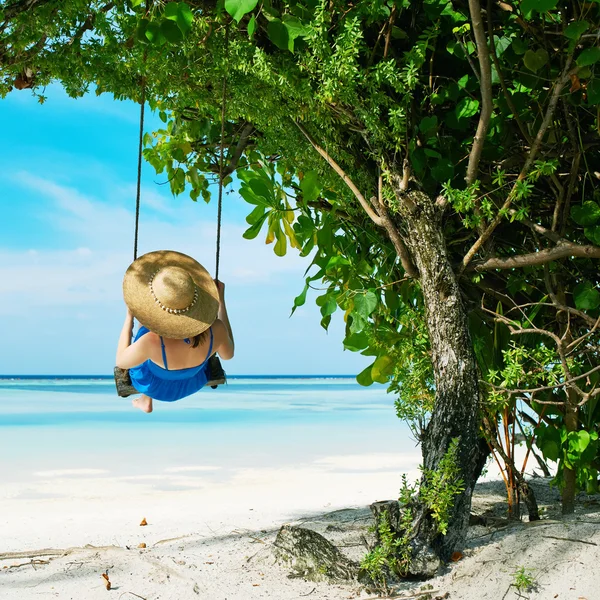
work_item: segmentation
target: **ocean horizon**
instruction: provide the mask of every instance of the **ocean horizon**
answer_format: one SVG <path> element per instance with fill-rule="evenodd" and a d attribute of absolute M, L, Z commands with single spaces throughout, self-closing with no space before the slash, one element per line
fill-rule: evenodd
<path fill-rule="evenodd" d="M 350 374 L 248 374 L 237 374 L 235 375 L 227 375 L 227 379 L 355 379 L 356 375 Z M 110 380 L 115 377 L 111 374 L 15 374 L 0 374 L 0 380 L 25 379 L 90 379 L 94 380 L 99 379 L 106 379 Z"/>

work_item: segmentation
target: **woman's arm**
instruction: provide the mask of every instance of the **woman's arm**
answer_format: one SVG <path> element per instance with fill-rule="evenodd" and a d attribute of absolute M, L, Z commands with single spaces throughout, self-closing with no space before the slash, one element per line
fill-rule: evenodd
<path fill-rule="evenodd" d="M 145 343 L 147 336 L 143 336 L 137 341 L 131 344 L 133 325 L 133 316 L 128 309 L 118 342 L 116 358 L 116 366 L 125 369 L 133 367 L 143 363 L 149 357 L 147 344 Z"/>
<path fill-rule="evenodd" d="M 218 289 L 220 302 L 218 316 L 217 327 L 221 327 L 218 324 L 220 320 L 223 329 L 221 340 L 216 350 L 221 358 L 228 360 L 234 357 L 234 342 L 232 330 L 228 316 L 225 301 L 225 286 L 221 281 L 216 281 Z"/>

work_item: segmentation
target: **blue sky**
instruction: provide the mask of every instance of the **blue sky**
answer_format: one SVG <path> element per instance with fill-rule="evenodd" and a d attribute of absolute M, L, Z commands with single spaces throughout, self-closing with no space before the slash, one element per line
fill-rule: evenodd
<path fill-rule="evenodd" d="M 0 117 L 5 135 L 0 155 L 0 374 L 107 374 L 112 371 L 116 343 L 125 313 L 120 291 L 123 274 L 132 258 L 138 107 L 132 103 L 115 101 L 108 95 L 71 100 L 58 87 L 47 90 L 48 102 L 42 106 L 26 91 L 12 91 L 0 104 Z M 368 358 L 342 350 L 343 326 L 341 313 L 336 313 L 328 334 L 319 326 L 320 316 L 312 298 L 289 319 L 293 299 L 302 289 L 307 260 L 291 254 L 283 258 L 276 257 L 262 235 L 254 241 L 244 240 L 246 205 L 234 191 L 225 197 L 222 240 L 221 279 L 227 284 L 227 303 L 236 339 L 236 356 L 226 367 L 231 374 L 356 374 L 368 364 Z M 192 202 L 187 196 L 173 197 L 150 166 L 144 163 L 139 254 L 156 249 L 175 249 L 192 255 L 214 273 L 216 203 Z M 151 116 L 147 130 L 158 121 Z"/>

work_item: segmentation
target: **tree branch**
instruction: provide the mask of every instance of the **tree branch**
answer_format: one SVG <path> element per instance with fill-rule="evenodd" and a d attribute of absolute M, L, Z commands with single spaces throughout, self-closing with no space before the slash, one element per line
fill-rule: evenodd
<path fill-rule="evenodd" d="M 330 203 L 326 200 L 322 198 L 312 201 L 307 202 L 303 200 L 302 196 L 297 196 L 296 198 L 297 204 L 300 208 L 306 206 L 314 209 L 319 211 L 332 212 L 335 210 L 335 215 L 342 219 L 350 221 L 355 223 L 355 219 L 345 211 L 339 209 Z"/>
<path fill-rule="evenodd" d="M 469 157 L 466 179 L 467 185 L 471 185 L 477 178 L 479 164 L 493 109 L 492 98 L 492 84 L 490 58 L 481 12 L 480 0 L 469 0 L 469 7 L 476 44 L 480 69 L 480 77 L 479 81 L 482 101 L 482 108 L 478 125 Z"/>
<path fill-rule="evenodd" d="M 368 201 L 363 195 L 341 167 L 324 149 L 320 147 L 303 126 L 298 121 L 293 121 L 316 151 L 323 157 L 330 166 L 341 178 L 353 193 L 365 211 L 374 223 L 385 230 L 395 249 L 405 271 L 411 277 L 417 277 L 418 273 L 411 260 L 410 255 L 404 243 L 383 202 L 374 197 Z M 381 177 L 379 180 L 379 193 L 381 196 Z"/>
<path fill-rule="evenodd" d="M 223 177 L 226 177 L 235 171 L 242 155 L 249 142 L 251 134 L 254 128 L 251 123 L 246 123 L 242 130 L 241 134 L 235 149 L 227 165 L 223 170 Z"/>
<path fill-rule="evenodd" d="M 543 265 L 556 260 L 567 257 L 588 258 L 600 258 L 600 247 L 589 245 L 579 245 L 563 240 L 553 247 L 527 254 L 519 255 L 508 257 L 496 257 L 490 258 L 481 262 L 474 262 L 469 269 L 479 272 L 495 269 L 502 269 L 521 268 L 527 266 Z"/>
<path fill-rule="evenodd" d="M 418 278 L 418 272 L 412 261 L 409 252 L 400 236 L 399 232 L 395 226 L 383 201 L 373 196 L 371 201 L 375 206 L 381 216 L 383 227 L 386 231 L 401 261 L 403 267 L 407 275 L 412 278 Z"/>
<path fill-rule="evenodd" d="M 71 45 L 76 41 L 80 41 L 86 31 L 93 30 L 98 13 L 90 13 L 82 25 L 68 43 Z M 115 2 L 111 1 L 104 5 L 98 12 L 106 13 L 111 10 L 115 6 Z"/>
<path fill-rule="evenodd" d="M 330 166 L 341 178 L 357 199 L 367 214 L 376 225 L 383 228 L 383 222 L 380 216 L 374 211 L 369 202 L 363 195 L 341 167 L 324 149 L 320 147 L 307 131 L 298 121 L 294 120 L 294 122 L 298 128 L 317 152 L 323 157 Z"/>
<path fill-rule="evenodd" d="M 589 397 L 574 381 L 567 361 L 565 344 L 564 339 L 560 337 L 553 332 L 535 327 L 524 328 L 514 321 L 507 318 L 503 315 L 488 309 L 482 304 L 482 310 L 493 315 L 496 321 L 504 323 L 512 334 L 517 335 L 526 335 L 532 333 L 549 337 L 555 342 L 557 352 L 559 356 L 565 380 L 569 381 L 569 386 L 568 390 L 574 390 L 585 402 Z M 565 405 L 568 406 L 568 399 Z"/>
<path fill-rule="evenodd" d="M 516 107 L 507 87 L 504 77 L 501 70 L 501 66 L 497 56 L 496 48 L 494 39 L 491 14 L 492 12 L 491 0 L 488 0 L 487 7 L 488 33 L 490 48 L 490 53 L 495 66 L 499 81 L 508 106 L 524 138 L 529 145 L 533 144 L 531 138 L 519 116 L 519 112 Z"/>
<path fill-rule="evenodd" d="M 5 22 L 9 21 L 22 13 L 36 8 L 44 4 L 48 4 L 51 0 L 19 0 L 7 4 L 3 10 L 4 20 Z"/>
<path fill-rule="evenodd" d="M 526 218 L 521 218 L 518 222 L 522 223 L 537 233 L 542 235 L 552 241 L 556 243 L 563 242 L 569 242 L 567 240 L 553 230 L 550 230 Z M 509 214 L 513 216 L 517 215 L 517 211 L 513 209 L 509 209 Z"/>
<path fill-rule="evenodd" d="M 515 395 L 532 394 L 540 392 L 553 390 L 572 385 L 576 381 L 587 378 L 591 374 L 600 370 L 600 365 L 591 369 L 583 374 L 562 382 L 552 385 L 537 387 L 538 388 L 509 389 L 499 386 L 497 386 L 485 380 L 480 380 L 481 382 L 497 391 L 505 393 L 511 396 Z M 561 401 L 559 402 L 552 402 L 552 404 L 564 405 L 566 401 Z M 545 402 L 535 400 L 536 402 L 541 404 Z"/>
<path fill-rule="evenodd" d="M 543 138 L 549 126 L 553 116 L 562 90 L 570 79 L 572 59 L 572 54 L 568 56 L 566 65 L 554 86 L 546 112 L 528 156 L 522 169 L 506 200 L 497 214 L 490 224 L 471 247 L 465 255 L 462 261 L 460 272 L 462 273 L 469 264 L 481 247 L 490 237 L 503 218 L 503 214 L 509 209 L 516 195 L 517 184 L 525 178 L 534 161 L 541 146 Z M 574 72 L 578 69 L 575 66 Z"/>

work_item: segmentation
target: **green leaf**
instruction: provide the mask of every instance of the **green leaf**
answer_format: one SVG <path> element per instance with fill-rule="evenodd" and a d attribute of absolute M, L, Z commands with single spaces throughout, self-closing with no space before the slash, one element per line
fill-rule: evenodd
<path fill-rule="evenodd" d="M 358 333 L 352 333 L 344 339 L 343 344 L 345 349 L 355 352 L 365 349 L 369 344 L 367 335 L 363 332 Z"/>
<path fill-rule="evenodd" d="M 267 183 L 261 178 L 254 178 L 248 181 L 248 185 L 254 194 L 260 198 L 264 198 L 267 203 L 273 199 L 273 189 L 269 187 Z"/>
<path fill-rule="evenodd" d="M 267 32 L 269 39 L 279 48 L 283 50 L 287 50 L 289 45 L 289 35 L 288 30 L 281 20 L 275 18 L 268 23 Z"/>
<path fill-rule="evenodd" d="M 303 198 L 305 202 L 312 202 L 316 200 L 321 192 L 322 186 L 320 185 L 316 171 L 309 171 L 305 173 L 303 178 L 300 182 L 300 188 L 303 194 Z"/>
<path fill-rule="evenodd" d="M 301 37 L 305 36 L 308 32 L 308 30 L 297 17 L 292 16 L 288 14 L 284 14 L 282 18 L 288 33 L 288 50 L 294 53 L 294 41 L 297 37 Z"/>
<path fill-rule="evenodd" d="M 256 30 L 256 20 L 255 15 L 252 15 L 252 16 L 248 24 L 247 33 L 248 31 L 248 38 L 252 38 Z"/>
<path fill-rule="evenodd" d="M 305 304 L 306 300 L 307 290 L 308 292 L 309 286 L 308 281 L 307 281 L 302 292 L 294 299 L 294 305 L 292 309 L 291 314 L 294 314 L 295 310 L 299 307 Z"/>
<path fill-rule="evenodd" d="M 392 312 L 397 310 L 400 304 L 400 297 L 396 291 L 388 287 L 385 289 L 384 294 L 385 298 L 385 302 L 388 307 Z"/>
<path fill-rule="evenodd" d="M 258 5 L 258 0 L 225 0 L 225 9 L 230 16 L 238 23 L 239 23 L 244 16 L 253 10 Z"/>
<path fill-rule="evenodd" d="M 511 46 L 512 41 L 511 37 L 507 35 L 502 37 L 494 36 L 495 45 L 496 49 L 496 53 L 499 57 L 505 52 L 507 48 Z"/>
<path fill-rule="evenodd" d="M 535 428 L 536 442 L 545 457 L 551 460 L 556 461 L 560 458 L 562 442 L 561 437 L 561 432 L 553 426 L 548 426 L 543 424 Z"/>
<path fill-rule="evenodd" d="M 173 21 L 166 19 L 168 20 L 163 20 L 160 26 L 160 31 L 166 39 L 168 41 L 171 43 L 177 43 L 183 40 L 183 34 L 177 24 Z"/>
<path fill-rule="evenodd" d="M 146 43 L 151 40 L 147 37 L 146 33 L 148 26 L 150 22 L 148 19 L 143 18 L 139 20 L 136 30 L 135 35 L 137 40 L 143 43 Z"/>
<path fill-rule="evenodd" d="M 371 374 L 372 365 L 370 365 L 361 372 L 356 378 L 357 382 L 362 386 L 367 387 L 373 384 L 373 380 Z"/>
<path fill-rule="evenodd" d="M 144 32 L 146 39 L 152 43 L 162 44 L 165 43 L 166 39 L 160 29 L 159 24 L 155 21 L 149 21 Z"/>
<path fill-rule="evenodd" d="M 589 28 L 590 24 L 585 20 L 583 21 L 577 21 L 570 24 L 566 27 L 563 33 L 568 39 L 574 40 L 578 40 L 583 33 Z"/>
<path fill-rule="evenodd" d="M 426 156 L 434 158 L 441 159 L 442 155 L 438 152 L 429 148 L 423 148 L 424 152 Z"/>
<path fill-rule="evenodd" d="M 337 304 L 336 300 L 334 296 L 328 294 L 323 305 L 322 304 L 320 312 L 322 316 L 325 317 L 334 313 L 337 309 Z"/>
<path fill-rule="evenodd" d="M 352 321 L 350 327 L 351 333 L 357 333 L 363 331 L 367 325 L 367 321 L 358 314 L 354 312 L 351 317 Z"/>
<path fill-rule="evenodd" d="M 535 10 L 536 11 L 542 13 L 551 10 L 555 8 L 559 0 L 523 0 L 521 4 L 521 10 L 525 16 L 529 18 Z"/>
<path fill-rule="evenodd" d="M 287 249 L 287 242 L 286 237 L 281 228 L 279 222 L 274 223 L 274 229 L 276 240 L 274 251 L 277 256 L 282 257 L 286 255 Z"/>
<path fill-rule="evenodd" d="M 595 47 L 584 49 L 578 57 L 576 62 L 579 67 L 589 66 L 594 64 L 600 60 L 600 48 Z"/>
<path fill-rule="evenodd" d="M 600 226 L 597 225 L 584 229 L 584 235 L 593 243 L 598 246 L 600 246 Z"/>
<path fill-rule="evenodd" d="M 600 79 L 595 78 L 587 83 L 587 100 L 588 104 L 593 105 L 600 104 Z"/>
<path fill-rule="evenodd" d="M 580 206 L 573 206 L 571 209 L 571 217 L 577 224 L 585 227 L 595 225 L 600 219 L 600 207 L 595 201 L 586 201 Z"/>
<path fill-rule="evenodd" d="M 394 361 L 392 357 L 386 355 L 381 357 L 377 358 L 372 367 L 371 372 L 371 376 L 374 381 L 380 383 L 387 383 L 389 376 L 393 373 L 394 365 Z"/>
<path fill-rule="evenodd" d="M 419 125 L 420 132 L 426 133 L 430 132 L 435 136 L 435 131 L 438 125 L 438 121 L 437 116 L 433 115 L 435 116 L 426 117 L 422 119 Z"/>
<path fill-rule="evenodd" d="M 586 281 L 579 284 L 574 288 L 573 293 L 574 301 L 577 309 L 582 310 L 593 310 L 600 306 L 600 293 L 590 281 Z"/>
<path fill-rule="evenodd" d="M 350 261 L 346 257 L 337 255 L 330 257 L 325 267 L 325 272 L 329 272 L 333 269 L 339 268 L 351 265 Z"/>
<path fill-rule="evenodd" d="M 523 61 L 525 66 L 530 70 L 534 72 L 538 71 L 548 62 L 549 58 L 548 52 L 543 48 L 541 48 L 535 51 L 531 50 L 527 50 L 524 56 Z"/>
<path fill-rule="evenodd" d="M 516 54 L 520 56 L 521 55 L 525 54 L 528 49 L 528 46 L 526 41 L 519 38 L 515 38 L 512 42 L 512 48 L 515 53 Z"/>
<path fill-rule="evenodd" d="M 442 158 L 436 162 L 435 166 L 431 168 L 431 173 L 434 179 L 439 182 L 444 183 L 451 179 L 454 174 L 454 163 L 448 159 Z"/>
<path fill-rule="evenodd" d="M 378 300 L 376 295 L 373 292 L 369 291 L 365 294 L 357 294 L 354 299 L 354 304 L 355 310 L 363 319 L 367 319 L 370 314 L 374 311 L 377 305 Z"/>
<path fill-rule="evenodd" d="M 561 453 L 559 445 L 554 440 L 548 440 L 541 445 L 541 449 L 544 456 L 546 458 L 553 461 L 557 461 L 560 457 Z"/>
<path fill-rule="evenodd" d="M 180 2 L 177 15 L 177 19 L 176 21 L 178 26 L 184 35 L 189 32 L 192 28 L 193 22 L 193 14 L 188 4 L 184 2 Z"/>
<path fill-rule="evenodd" d="M 177 18 L 179 7 L 179 2 L 169 2 L 164 6 L 164 10 L 163 14 L 164 18 L 175 21 L 177 20 Z"/>
<path fill-rule="evenodd" d="M 265 213 L 265 205 L 257 205 L 246 218 L 246 222 L 251 225 L 256 223 L 260 218 L 262 218 Z"/>
<path fill-rule="evenodd" d="M 456 107 L 455 111 L 457 119 L 465 118 L 469 118 L 473 116 L 478 112 L 479 108 L 479 101 L 475 99 L 468 97 L 463 97 L 460 101 Z"/>
<path fill-rule="evenodd" d="M 582 430 L 580 431 L 570 432 L 567 439 L 568 439 L 569 449 L 580 454 L 584 452 L 591 440 L 589 432 Z"/>
<path fill-rule="evenodd" d="M 266 213 L 248 229 L 242 234 L 245 239 L 253 239 L 257 237 L 268 215 Z"/>

